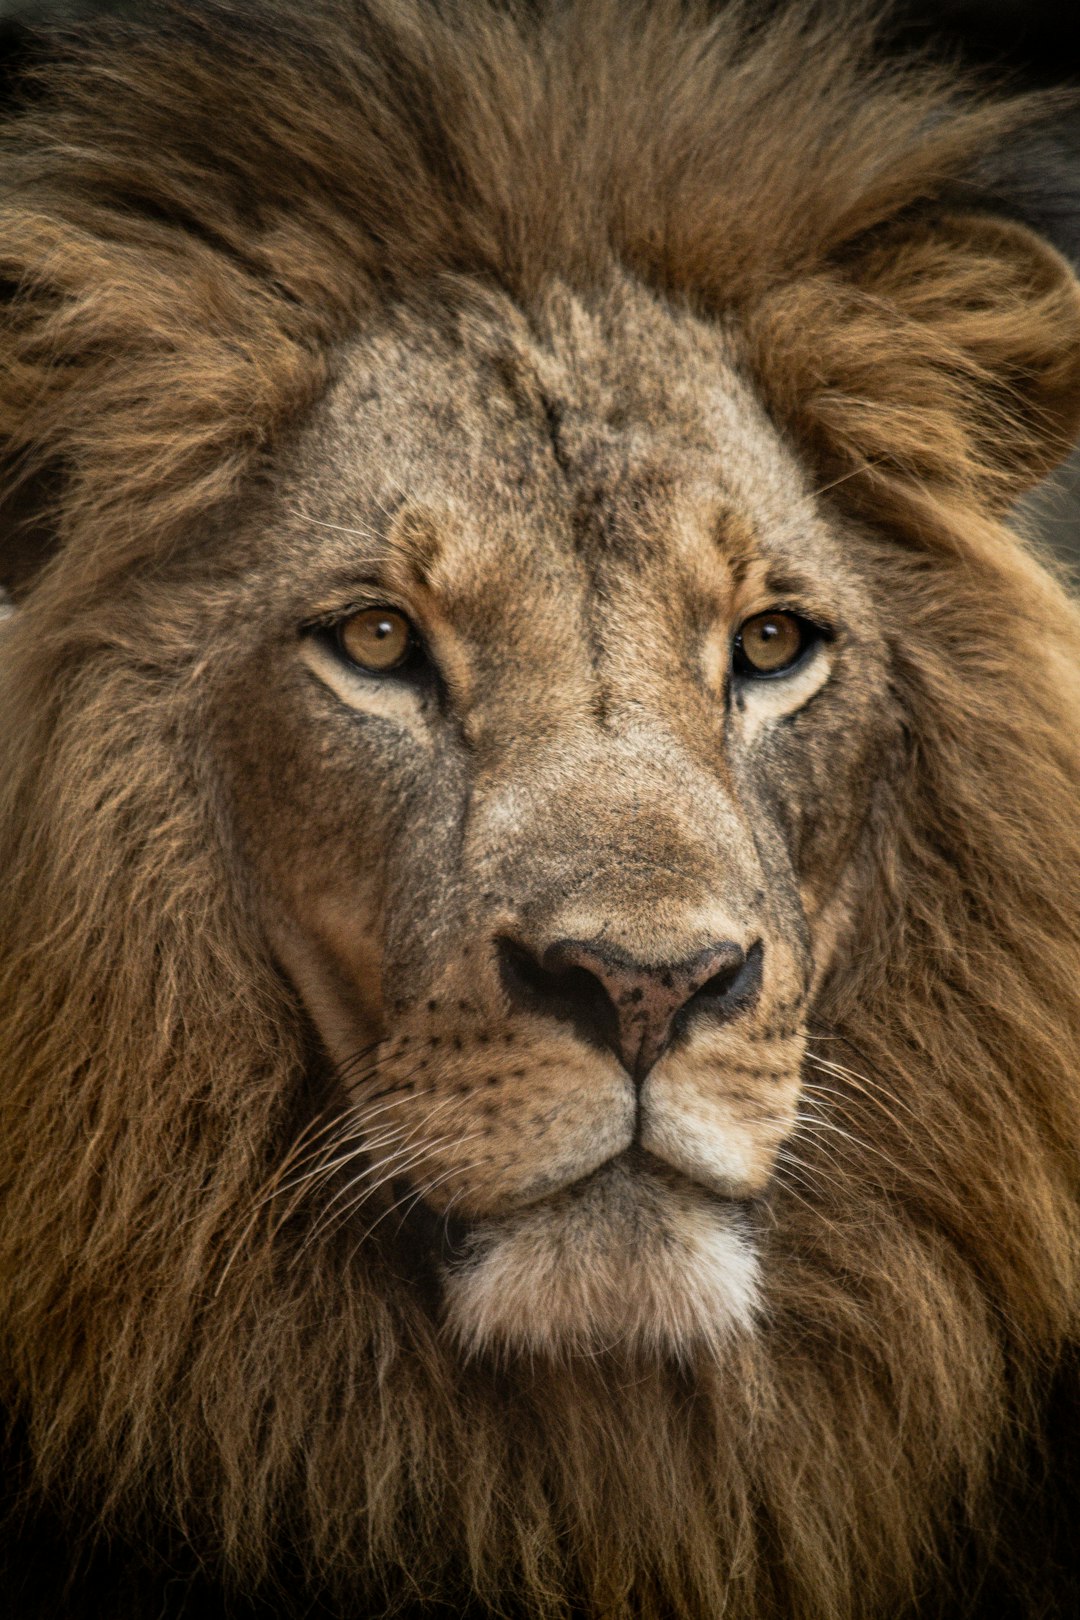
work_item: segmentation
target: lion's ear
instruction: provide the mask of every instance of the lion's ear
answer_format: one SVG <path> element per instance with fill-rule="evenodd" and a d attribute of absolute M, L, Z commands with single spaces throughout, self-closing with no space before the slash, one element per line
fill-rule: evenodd
<path fill-rule="evenodd" d="M 982 467 L 984 493 L 1008 501 L 1036 482 L 1066 456 L 1080 434 L 1080 283 L 1068 262 L 1042 238 L 1022 224 L 992 216 L 955 213 L 894 229 L 852 266 L 858 286 L 896 311 L 928 363 L 924 384 L 932 392 L 936 381 L 944 408 L 959 409 L 968 436 L 971 471 Z"/>
<path fill-rule="evenodd" d="M 1001 512 L 1063 459 L 1080 436 L 1080 283 L 1069 264 L 1053 247 L 1024 225 L 985 214 L 950 213 L 903 221 L 849 247 L 833 269 L 765 297 L 750 328 L 754 356 L 774 407 L 815 455 L 826 478 L 839 484 L 856 471 L 867 475 L 845 483 L 845 497 L 876 515 L 930 510 L 940 497 Z"/>
<path fill-rule="evenodd" d="M 969 384 L 969 425 L 989 468 L 999 475 L 1004 492 L 1017 494 L 1048 472 L 1070 451 L 1080 433 L 1080 283 L 1068 262 L 1042 238 L 1022 224 L 982 214 L 949 214 L 894 233 L 865 256 L 857 272 L 860 286 L 892 304 L 905 318 L 925 330 L 937 354 L 938 364 L 953 382 Z M 977 409 L 980 393 L 985 402 L 985 416 Z"/>

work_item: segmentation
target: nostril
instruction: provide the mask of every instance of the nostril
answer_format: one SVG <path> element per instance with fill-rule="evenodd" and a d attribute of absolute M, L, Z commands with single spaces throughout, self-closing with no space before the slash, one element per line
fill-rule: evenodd
<path fill-rule="evenodd" d="M 582 1038 L 605 1047 L 614 1044 L 618 1033 L 618 1015 L 605 987 L 596 975 L 567 957 L 560 945 L 549 947 L 541 960 L 520 941 L 504 936 L 496 940 L 500 977 L 505 991 L 512 1004 L 571 1023 Z"/>
<path fill-rule="evenodd" d="M 683 1005 L 673 1020 L 673 1032 L 680 1032 L 696 1015 L 707 1015 L 716 1019 L 727 1020 L 750 1006 L 760 991 L 763 974 L 763 943 L 758 939 L 745 952 L 737 947 L 731 959 L 705 981 Z"/>

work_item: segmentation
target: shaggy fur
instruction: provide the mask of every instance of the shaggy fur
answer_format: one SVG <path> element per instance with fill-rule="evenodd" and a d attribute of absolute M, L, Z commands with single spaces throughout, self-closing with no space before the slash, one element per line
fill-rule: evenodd
<path fill-rule="evenodd" d="M 436 1601 L 544 1616 L 845 1617 L 966 1611 L 998 1568 L 1024 1614 L 1051 1603 L 1038 1461 L 1078 1324 L 1080 1071 L 1080 617 L 1001 518 L 1014 496 L 1063 455 L 1080 421 L 1080 318 L 1075 281 L 1017 227 L 965 214 L 962 177 L 973 157 L 1031 110 L 984 105 L 927 73 L 874 73 L 863 36 L 795 15 L 757 32 L 738 11 L 599 3 L 543 7 L 322 3 L 316 13 L 181 6 L 72 52 L 4 136 L 0 247 L 7 292 L 0 335 L 0 419 L 15 618 L 0 629 L 0 959 L 2 1384 L 23 1469 L 12 1524 L 48 1505 L 67 1547 L 98 1530 L 151 1575 L 131 1614 L 165 1608 L 169 1571 L 299 1608 L 318 1593 L 344 1611 Z M 807 1087 L 820 1084 L 835 1132 L 802 1143 L 802 1171 L 773 1187 L 763 1236 L 764 1320 L 722 1360 L 672 1366 L 610 1354 L 564 1366 L 460 1359 L 424 1299 L 374 1248 L 313 1241 L 245 1219 L 314 1109 L 309 1028 L 268 957 L 201 740 L 204 624 L 224 622 L 243 560 L 229 550 L 235 516 L 259 500 L 280 449 L 329 384 L 340 346 L 390 302 L 416 300 L 444 276 L 478 276 L 529 310 L 553 279 L 585 292 L 608 284 L 614 263 L 670 300 L 738 328 L 753 383 L 838 510 L 871 527 L 871 577 L 906 754 L 870 817 L 854 932 L 819 998 Z M 127 1572 L 92 1612 L 122 1613 Z"/>

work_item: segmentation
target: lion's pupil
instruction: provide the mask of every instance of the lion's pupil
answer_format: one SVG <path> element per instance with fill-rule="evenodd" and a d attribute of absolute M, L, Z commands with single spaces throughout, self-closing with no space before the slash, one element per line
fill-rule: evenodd
<path fill-rule="evenodd" d="M 402 663 L 409 651 L 411 641 L 410 626 L 404 616 L 393 610 L 375 608 L 358 612 L 342 623 L 339 629 L 340 644 L 347 657 L 359 666 L 374 672 L 385 672 L 393 669 Z"/>

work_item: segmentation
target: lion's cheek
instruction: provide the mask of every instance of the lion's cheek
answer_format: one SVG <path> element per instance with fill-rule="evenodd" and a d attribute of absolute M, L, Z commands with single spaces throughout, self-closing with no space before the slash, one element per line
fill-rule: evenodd
<path fill-rule="evenodd" d="M 629 1148 L 634 1138 L 637 1111 L 633 1087 L 613 1061 L 570 1046 L 558 1062 L 545 1061 L 536 1054 L 524 1059 L 525 1074 L 507 1079 L 491 1090 L 453 1079 L 454 1069 L 446 1067 L 434 1086 L 434 1102 L 423 1099 L 420 1106 L 431 1111 L 419 1130 L 411 1109 L 401 1109 L 410 1139 L 423 1147 L 422 1162 L 413 1177 L 429 1208 L 471 1220 L 504 1215 L 548 1198 L 593 1173 Z"/>
<path fill-rule="evenodd" d="M 344 1064 L 378 1040 L 383 1031 L 382 958 L 375 897 L 354 892 L 345 904 L 335 890 L 300 890 L 284 904 L 268 899 L 264 903 L 264 924 L 273 955 L 300 998 L 328 1053 L 337 1064 Z"/>
<path fill-rule="evenodd" d="M 726 1076 L 675 1056 L 662 1064 L 646 1084 L 642 1095 L 640 1138 L 645 1150 L 694 1181 L 722 1196 L 743 1199 L 763 1194 L 771 1178 L 780 1148 L 795 1127 L 800 1082 L 798 1069 L 762 1054 L 762 1068 Z"/>

